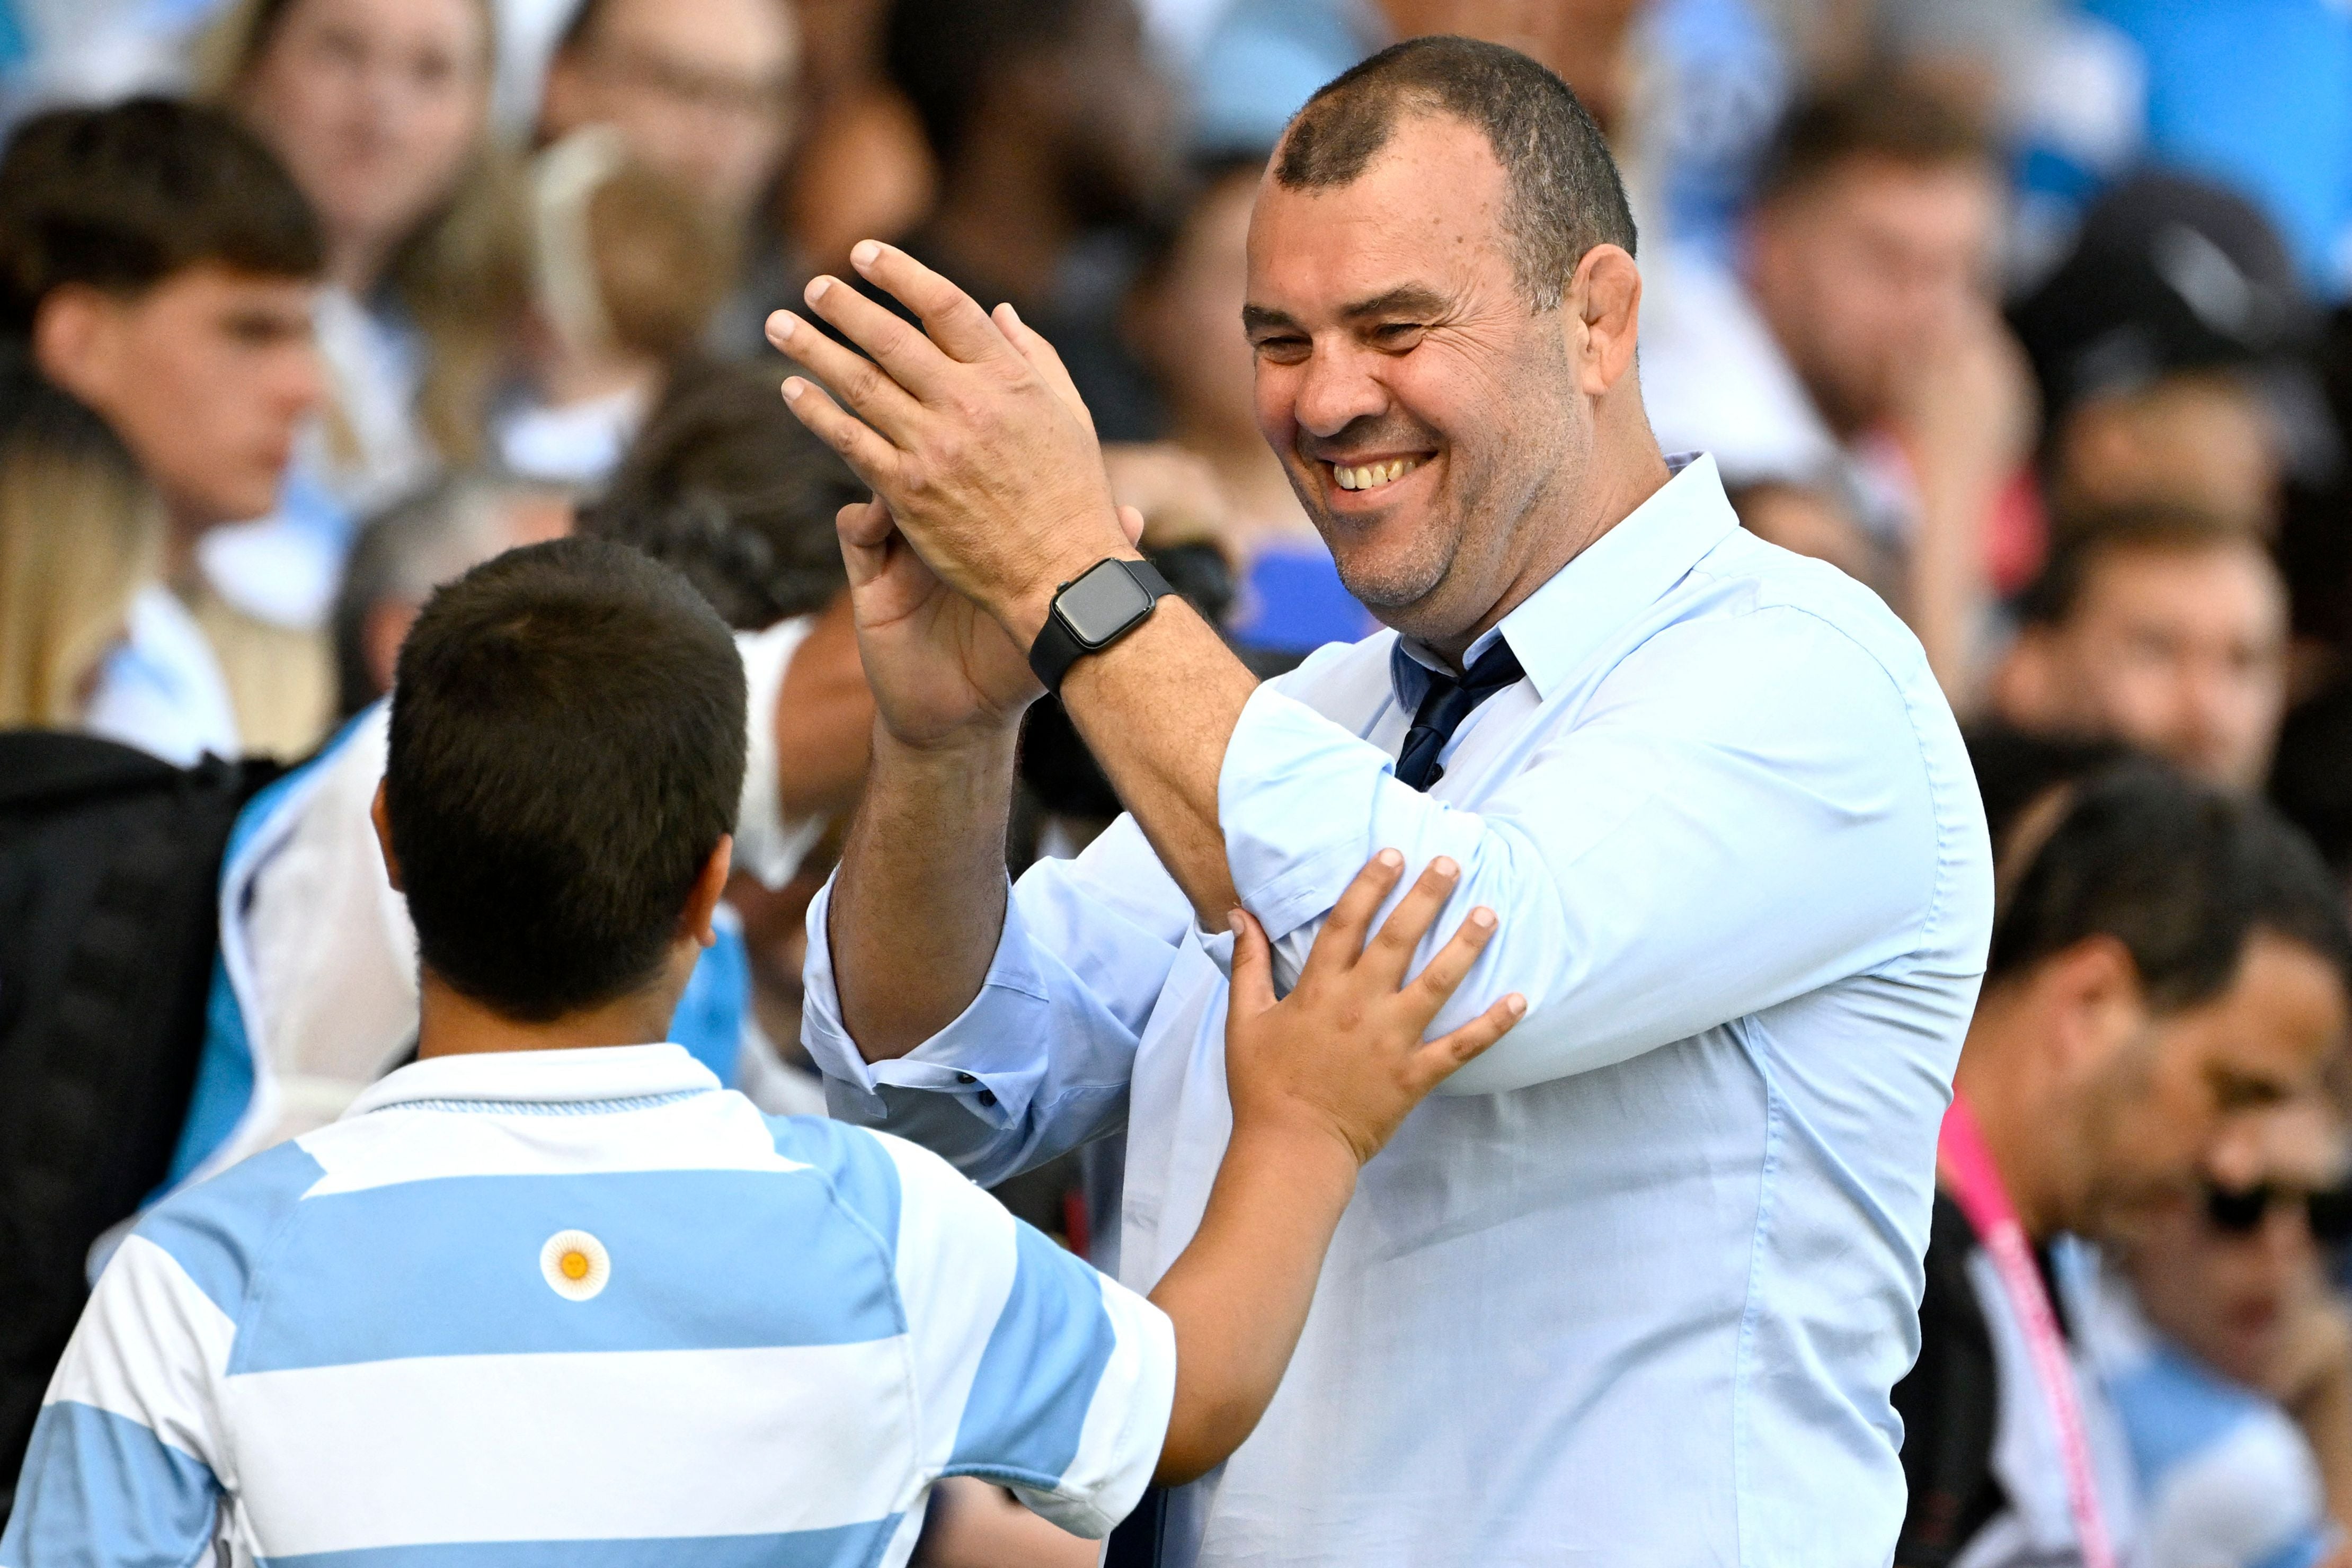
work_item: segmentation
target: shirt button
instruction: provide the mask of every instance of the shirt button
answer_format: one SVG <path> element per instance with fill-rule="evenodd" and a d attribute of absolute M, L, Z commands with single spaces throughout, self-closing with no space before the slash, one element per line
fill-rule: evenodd
<path fill-rule="evenodd" d="M 977 1082 L 975 1076 L 969 1072 L 959 1071 L 956 1075 L 957 1081 L 962 1084 L 971 1084 Z"/>
<path fill-rule="evenodd" d="M 983 1106 L 993 1106 L 996 1103 L 996 1096 L 990 1091 L 982 1089 L 975 1097 L 978 1103 Z"/>

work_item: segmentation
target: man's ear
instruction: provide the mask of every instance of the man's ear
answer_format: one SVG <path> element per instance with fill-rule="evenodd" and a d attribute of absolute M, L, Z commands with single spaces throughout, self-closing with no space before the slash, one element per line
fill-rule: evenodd
<path fill-rule="evenodd" d="M 2148 1017 L 2137 967 L 2126 945 L 2111 935 L 2091 936 L 2045 960 L 2034 982 L 2045 1016 L 2055 1057 L 2051 1064 L 2059 1078 L 2079 1084 L 2100 1076 L 2120 1051 L 2144 1030 Z"/>
<path fill-rule="evenodd" d="M 1619 246 L 1605 244 L 1593 246 L 1579 264 L 1563 305 L 1576 319 L 1570 324 L 1580 387 L 1589 397 L 1601 398 L 1620 382 L 1634 362 L 1643 279 L 1632 256 Z"/>
<path fill-rule="evenodd" d="M 690 937 L 698 946 L 708 949 L 715 945 L 717 937 L 713 925 L 716 910 L 725 892 L 731 869 L 732 835 L 721 836 L 693 883 L 680 917 L 680 935 Z"/>
<path fill-rule="evenodd" d="M 386 784 L 380 780 L 373 800 L 370 814 L 390 885 L 396 892 L 404 892 L 399 863 L 394 847 L 388 817 Z"/>
<path fill-rule="evenodd" d="M 64 284 L 51 289 L 37 305 L 32 329 L 32 349 L 37 368 L 48 381 L 90 407 L 103 410 L 111 379 L 112 320 L 120 304 L 105 292 L 85 284 Z"/>

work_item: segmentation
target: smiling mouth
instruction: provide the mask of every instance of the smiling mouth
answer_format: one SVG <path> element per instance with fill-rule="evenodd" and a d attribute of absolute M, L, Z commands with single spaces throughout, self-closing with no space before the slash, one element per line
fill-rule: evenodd
<path fill-rule="evenodd" d="M 1423 465 L 1426 459 L 1415 456 L 1396 458 L 1361 465 L 1328 463 L 1335 482 L 1339 488 L 1351 491 L 1371 490 L 1396 482 Z"/>

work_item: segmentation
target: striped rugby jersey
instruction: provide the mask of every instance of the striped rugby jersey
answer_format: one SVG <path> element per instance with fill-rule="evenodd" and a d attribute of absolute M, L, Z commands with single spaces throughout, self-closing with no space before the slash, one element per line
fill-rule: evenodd
<path fill-rule="evenodd" d="M 1008 1485 L 1064 1528 L 1098 1536 L 1134 1505 L 1157 1462 L 1173 1396 L 1174 1336 L 1165 1315 L 1025 1227 L 936 1156 L 898 1140 L 823 1120 L 767 1118 L 674 1045 L 436 1058 L 404 1068 L 365 1092 L 345 1117 L 172 1197 L 141 1222 L 107 1267 L 47 1394 L 0 1554 L 0 1568 L 194 1563 L 218 1540 L 241 1559 L 315 1568 L 433 1568 L 902 1564 L 911 1552 L 929 1485 L 944 1475 L 972 1474 Z"/>

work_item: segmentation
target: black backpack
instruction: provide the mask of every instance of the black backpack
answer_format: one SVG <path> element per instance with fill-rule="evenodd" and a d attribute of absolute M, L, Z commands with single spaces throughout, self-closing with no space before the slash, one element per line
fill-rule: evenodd
<path fill-rule="evenodd" d="M 215 959 L 220 874 L 226 845 L 241 807 L 284 768 L 274 762 L 226 762 L 210 758 L 181 769 L 126 747 L 79 734 L 0 730 L 0 1516 L 3 1520 L 46 1387 L 87 1298 L 86 1258 L 94 1240 L 137 1208 L 165 1177 L 190 1102 Z"/>

